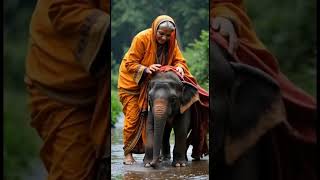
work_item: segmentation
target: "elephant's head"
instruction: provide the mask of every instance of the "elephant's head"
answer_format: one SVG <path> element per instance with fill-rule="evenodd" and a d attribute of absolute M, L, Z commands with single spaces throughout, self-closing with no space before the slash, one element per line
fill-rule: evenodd
<path fill-rule="evenodd" d="M 210 139 L 214 139 L 214 143 L 210 143 L 210 149 L 213 150 L 213 167 L 225 166 L 222 164 L 234 162 L 244 152 L 254 145 L 265 132 L 273 127 L 285 118 L 285 114 L 282 103 L 280 88 L 277 82 L 269 75 L 256 67 L 238 61 L 228 53 L 226 49 L 222 47 L 220 43 L 215 42 L 211 42 L 210 47 L 210 55 L 211 61 L 210 66 L 210 70 L 212 77 L 212 83 L 210 83 L 210 99 L 211 113 L 214 118 L 213 123 L 210 123 L 210 129 L 214 131 L 209 133 Z"/>
<path fill-rule="evenodd" d="M 194 98 L 197 98 L 198 93 L 196 88 L 191 85 L 187 83 L 183 83 L 179 78 L 174 72 L 168 71 L 170 72 L 158 72 L 151 80 L 149 84 L 148 91 L 149 108 L 149 112 L 152 113 L 152 116 L 154 124 L 154 132 L 153 145 L 154 143 L 153 152 L 153 160 L 151 164 L 157 164 L 160 153 L 160 148 L 162 140 L 163 134 L 164 129 L 167 121 L 171 119 L 177 115 L 182 113 Z"/>

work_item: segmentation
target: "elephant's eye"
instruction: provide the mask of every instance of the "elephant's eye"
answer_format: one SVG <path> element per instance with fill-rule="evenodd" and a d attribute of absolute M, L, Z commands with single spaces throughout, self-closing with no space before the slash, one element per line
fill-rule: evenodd
<path fill-rule="evenodd" d="M 151 107 L 152 105 L 152 99 L 150 98 L 152 98 L 149 94 L 148 96 L 148 103 Z"/>
<path fill-rule="evenodd" d="M 171 102 L 175 102 L 173 103 L 177 102 L 177 98 L 178 100 L 177 96 L 172 96 L 171 98 Z"/>

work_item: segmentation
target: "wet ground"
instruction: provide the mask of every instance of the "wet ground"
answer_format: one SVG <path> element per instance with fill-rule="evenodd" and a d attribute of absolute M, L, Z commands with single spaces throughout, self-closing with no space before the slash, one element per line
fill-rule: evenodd
<path fill-rule="evenodd" d="M 120 179 L 131 180 L 142 179 L 146 180 L 157 179 L 191 179 L 209 179 L 209 172 L 208 168 L 209 164 L 209 157 L 207 156 L 199 161 L 192 161 L 191 154 L 192 150 L 192 146 L 188 149 L 187 154 L 189 160 L 186 167 L 172 167 L 170 161 L 164 161 L 158 169 L 149 168 L 145 168 L 142 161 L 144 154 L 134 154 L 134 157 L 137 163 L 133 165 L 123 165 L 123 156 L 122 131 L 122 127 L 123 121 L 120 117 L 118 122 L 112 130 L 112 140 L 111 153 L 112 157 L 111 164 L 111 179 Z M 174 142 L 172 142 L 171 149 Z"/>

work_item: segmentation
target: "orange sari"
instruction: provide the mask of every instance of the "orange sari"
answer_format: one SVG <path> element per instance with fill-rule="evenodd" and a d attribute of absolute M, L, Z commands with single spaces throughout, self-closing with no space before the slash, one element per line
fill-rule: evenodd
<path fill-rule="evenodd" d="M 157 28 L 160 23 L 167 20 L 174 23 L 173 19 L 165 14 L 156 18 L 153 22 L 151 28 L 142 31 L 135 36 L 133 40 L 130 48 L 122 60 L 119 71 L 118 87 L 120 100 L 123 106 L 123 111 L 125 116 L 123 136 L 124 142 L 124 153 L 127 154 L 131 152 L 136 153 L 143 153 L 146 140 L 145 127 L 145 114 L 147 110 L 147 80 L 140 82 L 145 69 L 149 66 L 156 63 L 157 50 L 156 33 Z M 167 58 L 161 60 L 161 65 L 170 65 L 178 67 L 179 66 L 183 68 L 186 76 L 192 77 L 180 50 L 176 38 L 176 32 L 174 31 L 171 35 L 170 40 L 168 43 L 168 51 Z"/>
<path fill-rule="evenodd" d="M 25 81 L 29 95 L 28 103 L 31 113 L 31 126 L 35 128 L 44 142 L 40 152 L 41 158 L 48 172 L 48 179 L 52 180 L 57 179 L 83 180 L 94 179 L 97 167 L 97 160 L 101 158 L 107 150 L 106 146 L 109 135 L 109 103 L 110 87 L 106 74 L 97 73 L 94 65 L 98 62 L 103 65 L 99 71 L 106 72 L 109 55 L 100 55 L 100 50 L 106 42 L 107 33 L 110 23 L 110 10 L 109 1 L 104 0 L 86 1 L 64 0 L 55 1 L 51 0 L 42 0 L 37 3 L 31 19 L 29 45 L 26 63 L 26 74 Z"/>

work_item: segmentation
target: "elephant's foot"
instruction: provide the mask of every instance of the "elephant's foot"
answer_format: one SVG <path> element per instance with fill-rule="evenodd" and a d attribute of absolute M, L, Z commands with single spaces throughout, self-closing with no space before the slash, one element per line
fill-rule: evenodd
<path fill-rule="evenodd" d="M 173 167 L 185 167 L 186 165 L 186 163 L 182 161 L 173 161 L 172 164 Z"/>
<path fill-rule="evenodd" d="M 195 157 L 197 158 L 193 158 L 192 161 L 200 161 L 200 157 Z"/>
<path fill-rule="evenodd" d="M 159 162 L 165 161 L 169 161 L 171 159 L 171 155 L 169 154 L 163 154 L 165 155 L 161 155 L 159 160 L 161 161 Z"/>
<path fill-rule="evenodd" d="M 152 160 L 152 162 L 150 162 L 150 166 L 154 168 L 160 167 L 159 166 L 160 163 L 159 158 L 155 159 L 157 160 Z"/>
<path fill-rule="evenodd" d="M 144 167 L 149 168 L 151 167 L 150 161 L 148 164 L 147 162 L 144 166 Z"/>
<path fill-rule="evenodd" d="M 149 158 L 145 156 L 143 160 L 144 163 L 144 167 L 148 168 L 152 166 L 151 165 L 150 163 L 152 162 L 152 158 Z"/>
<path fill-rule="evenodd" d="M 199 156 L 192 155 L 191 157 L 193 158 L 192 161 L 200 161 L 200 157 L 201 158 L 203 157 Z"/>

